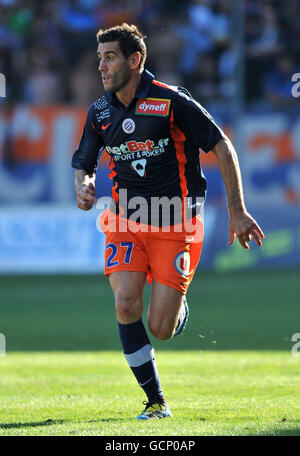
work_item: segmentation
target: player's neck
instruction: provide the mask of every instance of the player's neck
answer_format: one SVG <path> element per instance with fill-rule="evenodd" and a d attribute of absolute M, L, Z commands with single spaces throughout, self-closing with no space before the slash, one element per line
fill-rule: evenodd
<path fill-rule="evenodd" d="M 120 91 L 116 93 L 116 96 L 123 105 L 128 106 L 135 96 L 137 88 L 141 79 L 141 75 L 139 72 L 135 73 L 134 73 L 129 81 Z"/>

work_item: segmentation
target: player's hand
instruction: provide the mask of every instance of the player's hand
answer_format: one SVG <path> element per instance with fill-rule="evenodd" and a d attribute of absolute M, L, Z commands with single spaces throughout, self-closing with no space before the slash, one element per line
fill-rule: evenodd
<path fill-rule="evenodd" d="M 93 206 L 94 202 L 98 201 L 97 200 L 95 196 L 95 189 L 94 184 L 90 183 L 87 185 L 82 185 L 76 195 L 77 201 L 77 207 L 83 210 L 90 210 Z"/>
<path fill-rule="evenodd" d="M 262 245 L 262 239 L 264 239 L 264 234 L 262 230 L 254 219 L 245 211 L 241 211 L 230 216 L 229 231 L 229 245 L 232 245 L 236 237 L 237 237 L 240 243 L 244 249 L 248 250 L 249 248 L 248 241 L 249 243 L 253 238 L 259 247 L 263 246 Z"/>

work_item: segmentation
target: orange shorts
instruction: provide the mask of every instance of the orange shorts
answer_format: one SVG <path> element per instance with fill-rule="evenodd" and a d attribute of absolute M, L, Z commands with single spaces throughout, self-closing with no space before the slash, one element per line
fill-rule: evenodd
<path fill-rule="evenodd" d="M 123 218 L 114 215 L 107 209 L 101 214 L 100 221 L 100 225 L 106 236 L 105 259 L 105 274 L 107 277 L 112 273 L 118 271 L 143 271 L 147 274 L 148 282 L 152 284 L 152 278 L 158 282 L 175 289 L 185 294 L 192 279 L 199 261 L 201 253 L 203 241 L 203 223 L 200 216 L 196 216 L 193 220 L 193 225 L 197 231 L 196 241 L 194 236 L 196 231 L 182 232 L 165 232 L 160 228 L 156 228 L 157 232 L 152 232 L 150 227 L 147 226 L 148 231 L 140 230 L 134 233 L 131 229 L 129 221 Z M 111 218 L 108 223 L 108 216 Z M 135 223 L 135 227 L 139 226 Z"/>

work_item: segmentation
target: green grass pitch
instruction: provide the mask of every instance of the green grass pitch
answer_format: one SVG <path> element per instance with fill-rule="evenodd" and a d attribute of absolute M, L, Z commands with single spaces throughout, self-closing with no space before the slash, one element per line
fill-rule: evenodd
<path fill-rule="evenodd" d="M 149 336 L 156 350 L 157 362 L 163 388 L 174 418 L 147 422 L 135 421 L 135 416 L 142 411 L 144 397 L 122 355 L 114 313 L 112 296 L 107 280 L 100 276 L 54 276 L 0 277 L 0 332 L 6 336 L 7 354 L 0 359 L 0 435 L 125 435 L 182 436 L 197 435 L 300 435 L 300 357 L 292 356 L 292 335 L 300 331 L 299 306 L 299 269 L 243 272 L 220 275 L 199 271 L 191 285 L 188 297 L 191 313 L 187 327 L 183 335 L 170 341 L 160 342 Z M 145 305 L 149 297 L 150 286 L 145 290 Z"/>

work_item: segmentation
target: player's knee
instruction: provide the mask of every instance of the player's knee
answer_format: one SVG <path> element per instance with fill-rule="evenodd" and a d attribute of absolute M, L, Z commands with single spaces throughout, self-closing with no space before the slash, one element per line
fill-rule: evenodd
<path fill-rule="evenodd" d="M 121 323 L 127 323 L 137 319 L 140 317 L 140 304 L 138 299 L 135 295 L 124 292 L 115 292 L 115 307 L 118 321 Z"/>
<path fill-rule="evenodd" d="M 156 337 L 160 340 L 167 340 L 171 339 L 173 335 L 172 331 L 160 331 Z"/>
<path fill-rule="evenodd" d="M 154 324 L 153 322 L 149 321 L 148 324 L 149 329 L 153 336 L 160 340 L 167 340 L 173 337 L 173 328 L 168 328 L 170 327 Z"/>

